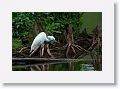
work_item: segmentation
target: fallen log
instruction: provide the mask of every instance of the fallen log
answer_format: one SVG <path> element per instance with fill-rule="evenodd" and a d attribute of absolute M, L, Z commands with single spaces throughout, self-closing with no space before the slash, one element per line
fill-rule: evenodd
<path fill-rule="evenodd" d="M 44 65 L 48 64 L 46 65 L 50 64 L 54 64 L 65 63 L 76 62 L 80 62 L 87 61 L 85 62 L 89 61 L 93 61 L 93 59 L 57 59 L 43 58 L 12 58 L 12 64 L 13 68 L 20 67 L 26 67 L 38 65 L 42 65 L 46 64 Z M 94 58 L 94 60 L 95 60 L 95 59 Z"/>

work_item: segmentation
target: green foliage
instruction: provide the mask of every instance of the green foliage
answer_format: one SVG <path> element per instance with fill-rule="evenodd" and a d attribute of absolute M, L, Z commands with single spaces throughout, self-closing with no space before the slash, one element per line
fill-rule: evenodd
<path fill-rule="evenodd" d="M 18 38 L 23 37 L 29 35 L 25 33 L 28 32 L 32 29 L 33 21 L 34 23 L 34 18 L 32 14 L 33 13 L 26 13 L 22 12 L 22 13 L 17 12 L 13 12 L 12 17 L 12 25 L 13 33 L 13 37 Z"/>
<path fill-rule="evenodd" d="M 14 49 L 18 48 L 22 48 L 23 47 L 22 43 L 23 42 L 19 39 L 14 38 L 12 41 L 13 45 L 12 44 L 12 48 L 16 48 Z"/>
<path fill-rule="evenodd" d="M 84 13 L 84 14 L 81 20 L 82 20 L 83 24 L 82 25 L 82 29 L 86 28 L 88 33 L 91 33 L 95 27 L 99 24 L 102 24 L 102 13 L 100 12 L 91 12 L 87 13 Z"/>
<path fill-rule="evenodd" d="M 21 12 L 22 13 L 17 12 L 13 12 L 12 15 L 12 29 L 13 35 L 12 33 L 13 39 L 14 41 L 15 38 L 19 39 L 19 41 L 15 40 L 14 42 L 13 40 L 13 45 L 14 45 L 16 46 L 12 46 L 16 48 L 18 47 L 18 48 L 21 47 L 21 45 L 24 45 L 29 44 L 29 39 L 28 41 L 29 37 L 28 37 L 31 32 L 32 26 L 34 22 L 34 15 L 33 17 L 32 13 L 25 12 L 27 13 Z"/>

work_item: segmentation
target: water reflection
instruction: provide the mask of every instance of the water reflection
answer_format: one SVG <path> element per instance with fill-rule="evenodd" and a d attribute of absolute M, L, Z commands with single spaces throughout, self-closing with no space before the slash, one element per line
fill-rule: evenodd
<path fill-rule="evenodd" d="M 91 64 L 81 64 L 82 67 L 81 67 L 80 71 L 94 71 L 95 70 L 93 65 Z"/>
<path fill-rule="evenodd" d="M 70 62 L 68 63 L 63 63 L 55 64 L 51 64 L 37 65 L 32 66 L 20 67 L 13 67 L 13 71 L 98 71 L 94 68 L 96 68 L 94 64 L 90 63 L 89 64 L 85 63 L 75 62 Z"/>

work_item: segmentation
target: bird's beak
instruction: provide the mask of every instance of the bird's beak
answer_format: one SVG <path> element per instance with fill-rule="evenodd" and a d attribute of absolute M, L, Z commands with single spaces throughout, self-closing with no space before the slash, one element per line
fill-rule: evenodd
<path fill-rule="evenodd" d="M 56 43 L 60 43 L 59 42 L 55 40 L 54 42 Z"/>
<path fill-rule="evenodd" d="M 55 39 L 54 42 L 57 42 Z"/>
<path fill-rule="evenodd" d="M 57 42 L 56 40 L 53 40 L 49 43 L 53 44 Z"/>

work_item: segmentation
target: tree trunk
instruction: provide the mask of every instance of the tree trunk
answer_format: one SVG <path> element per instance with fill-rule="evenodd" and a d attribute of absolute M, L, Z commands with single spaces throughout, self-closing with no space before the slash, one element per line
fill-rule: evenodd
<path fill-rule="evenodd" d="M 35 19 L 35 21 L 33 26 L 32 35 L 33 33 L 33 38 L 38 34 L 41 32 L 44 32 L 44 30 L 42 26 L 40 18 L 37 16 Z"/>
<path fill-rule="evenodd" d="M 66 30 L 66 39 L 67 43 L 66 56 L 68 58 L 69 51 L 70 53 L 74 52 L 75 54 L 75 50 L 73 46 L 72 48 L 72 45 L 74 42 L 72 28 L 72 24 L 69 24 Z"/>

